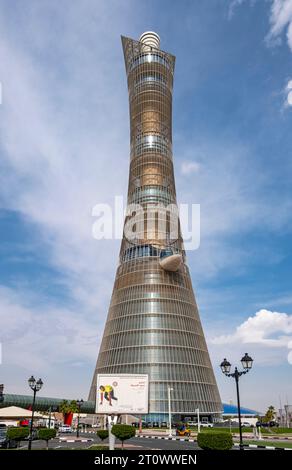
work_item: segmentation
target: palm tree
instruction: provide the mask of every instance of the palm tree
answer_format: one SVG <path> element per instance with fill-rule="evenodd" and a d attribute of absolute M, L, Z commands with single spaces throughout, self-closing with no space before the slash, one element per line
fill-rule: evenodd
<path fill-rule="evenodd" d="M 71 425 L 72 423 L 73 413 L 77 413 L 78 412 L 78 408 L 76 400 L 69 401 L 67 400 L 63 400 L 59 407 L 59 410 L 62 414 L 63 412 L 64 420 L 64 424 L 66 424 Z"/>
<path fill-rule="evenodd" d="M 268 423 L 274 420 L 275 418 L 276 412 L 274 406 L 270 405 L 265 415 L 264 420 L 264 421 Z"/>

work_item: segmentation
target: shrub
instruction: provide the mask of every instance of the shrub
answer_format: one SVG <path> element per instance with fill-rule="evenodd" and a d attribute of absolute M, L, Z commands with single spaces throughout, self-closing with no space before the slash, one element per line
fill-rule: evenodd
<path fill-rule="evenodd" d="M 9 427 L 7 431 L 7 438 L 10 440 L 20 441 L 23 440 L 29 436 L 29 429 L 26 427 Z"/>
<path fill-rule="evenodd" d="M 106 437 L 107 439 L 109 434 L 108 430 L 97 430 L 96 435 L 97 433 L 97 435 L 102 441 L 106 439 Z"/>
<path fill-rule="evenodd" d="M 38 434 L 38 438 L 41 440 L 45 440 L 47 445 L 47 451 L 48 449 L 48 441 L 51 439 L 56 437 L 56 429 L 42 428 L 43 429 L 39 429 Z"/>
<path fill-rule="evenodd" d="M 115 425 L 113 425 L 111 432 L 112 434 L 120 440 L 122 441 L 122 449 L 123 447 L 124 441 L 131 438 L 135 436 L 135 427 L 134 429 L 131 425 L 117 424 Z"/>
<path fill-rule="evenodd" d="M 205 450 L 230 450 L 233 446 L 233 442 L 232 435 L 228 432 L 222 432 L 214 431 L 209 433 L 201 432 L 199 433 L 197 438 L 198 446 Z"/>

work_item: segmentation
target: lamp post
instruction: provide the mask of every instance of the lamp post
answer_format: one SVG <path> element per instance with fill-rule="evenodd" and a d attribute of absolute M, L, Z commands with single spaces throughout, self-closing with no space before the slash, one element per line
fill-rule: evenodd
<path fill-rule="evenodd" d="M 48 412 L 49 410 L 49 417 L 48 424 L 48 428 L 51 429 L 51 416 L 52 408 L 50 405 Z"/>
<path fill-rule="evenodd" d="M 28 443 L 28 450 L 31 450 L 32 444 L 33 421 L 34 417 L 35 405 L 36 393 L 42 388 L 43 384 L 42 380 L 40 378 L 37 382 L 36 379 L 32 376 L 28 379 L 28 383 L 30 387 L 33 391 L 32 413 L 30 425 L 30 431 Z"/>
<path fill-rule="evenodd" d="M 199 408 L 198 408 L 196 409 L 195 410 L 196 414 L 197 412 L 197 425 L 198 431 L 196 432 L 200 433 L 200 419 Z"/>
<path fill-rule="evenodd" d="M 79 426 L 80 416 L 80 412 L 81 406 L 82 406 L 84 402 L 82 398 L 81 400 L 77 400 L 76 402 L 78 407 L 78 411 L 77 426 L 77 432 L 76 437 L 79 438 Z"/>
<path fill-rule="evenodd" d="M 239 372 L 236 366 L 234 372 L 235 373 L 230 373 L 231 365 L 225 357 L 223 361 L 220 365 L 222 371 L 227 377 L 231 377 L 235 379 L 236 383 L 237 400 L 238 414 L 239 425 L 240 443 L 239 447 L 241 451 L 243 448 L 242 432 L 241 419 L 240 401 L 239 390 L 239 379 L 242 375 L 247 373 L 252 367 L 253 363 L 253 359 L 246 352 L 244 356 L 241 360 L 241 363 L 244 370 Z"/>
<path fill-rule="evenodd" d="M 171 407 L 171 391 L 173 391 L 173 388 L 169 387 L 168 388 L 168 401 L 169 417 L 169 437 L 172 437 L 172 424 Z"/>

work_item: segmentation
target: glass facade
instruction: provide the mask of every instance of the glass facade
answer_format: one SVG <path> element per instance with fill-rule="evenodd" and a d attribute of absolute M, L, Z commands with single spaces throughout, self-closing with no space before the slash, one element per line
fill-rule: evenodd
<path fill-rule="evenodd" d="M 108 316 L 88 400 L 94 400 L 96 395 L 96 374 L 101 373 L 139 373 L 148 374 L 150 383 L 149 402 L 149 416 L 165 416 L 168 412 L 167 389 L 172 386 L 172 412 L 180 416 L 195 415 L 198 407 L 201 413 L 215 419 L 222 413 L 222 406 L 194 296 L 180 229 L 176 239 L 170 242 L 167 233 L 162 240 L 160 231 L 146 232 L 142 229 L 137 230 L 137 241 L 129 240 L 124 236 L 121 244 L 120 261 L 117 271 Z M 156 48 L 146 48 L 142 42 L 122 37 L 128 84 L 130 115 L 130 168 L 128 194 L 128 203 L 139 203 L 144 209 L 155 208 L 161 205 L 176 204 L 176 196 L 172 156 L 172 89 L 175 57 Z M 181 254 L 182 262 L 177 272 L 165 271 L 158 261 L 173 254 Z"/>

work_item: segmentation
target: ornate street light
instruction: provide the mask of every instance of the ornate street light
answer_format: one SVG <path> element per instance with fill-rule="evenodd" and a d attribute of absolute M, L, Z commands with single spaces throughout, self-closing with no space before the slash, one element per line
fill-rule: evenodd
<path fill-rule="evenodd" d="M 227 377 L 231 377 L 235 379 L 236 383 L 237 399 L 238 415 L 239 425 L 240 443 L 239 447 L 241 451 L 243 449 L 242 428 L 241 423 L 240 396 L 239 395 L 239 377 L 244 374 L 248 373 L 251 369 L 253 364 L 253 360 L 247 353 L 241 358 L 241 363 L 244 370 L 239 372 L 236 366 L 234 372 L 235 373 L 230 373 L 231 368 L 231 364 L 230 364 L 225 357 L 220 366 L 221 370 Z"/>
<path fill-rule="evenodd" d="M 84 402 L 82 398 L 81 400 L 77 400 L 76 402 L 78 407 L 78 411 L 77 428 L 77 432 L 76 437 L 79 438 L 79 428 L 80 414 L 80 410 Z"/>
<path fill-rule="evenodd" d="M 35 405 L 36 393 L 42 389 L 43 383 L 41 379 L 40 378 L 37 382 L 36 379 L 32 376 L 28 379 L 28 383 L 33 392 L 32 414 L 31 418 L 30 427 L 30 431 L 28 443 L 28 450 L 31 450 L 32 445 L 32 441 L 33 435 L 32 437 L 33 429 L 33 421 L 34 417 Z"/>
<path fill-rule="evenodd" d="M 223 361 L 220 365 L 221 369 L 224 374 L 228 374 L 229 373 L 231 368 L 231 365 L 226 359 L 225 357 Z"/>
<path fill-rule="evenodd" d="M 253 360 L 246 352 L 244 356 L 241 360 L 242 365 L 245 370 L 247 371 L 251 369 L 253 364 Z"/>

